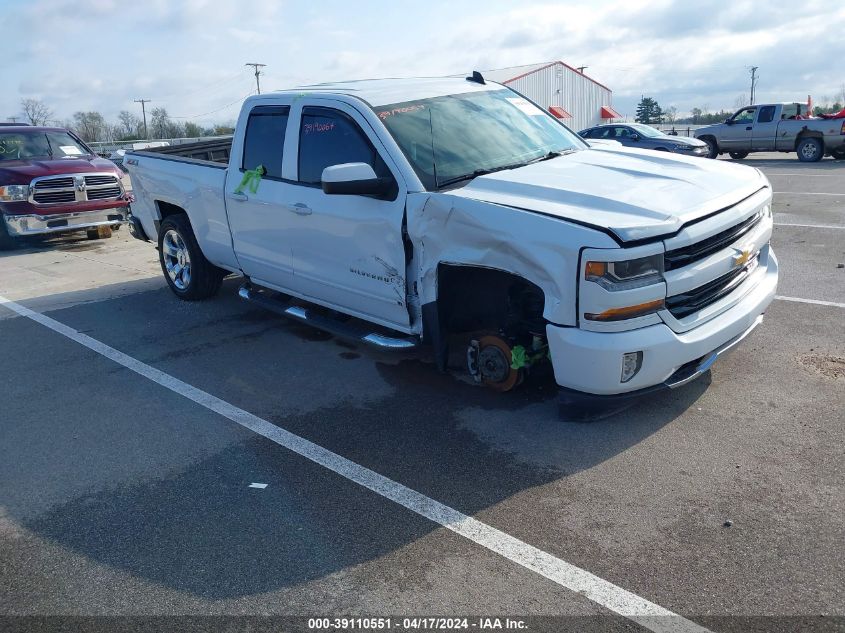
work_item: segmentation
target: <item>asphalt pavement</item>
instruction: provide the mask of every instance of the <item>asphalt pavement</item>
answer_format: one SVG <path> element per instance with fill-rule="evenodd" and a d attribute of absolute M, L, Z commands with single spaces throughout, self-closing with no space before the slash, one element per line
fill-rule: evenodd
<path fill-rule="evenodd" d="M 119 232 L 110 240 L 61 239 L 0 255 L 0 294 L 164 374 L 175 388 L 156 382 L 53 329 L 0 306 L 0 610 L 4 616 L 400 616 L 455 615 L 533 618 L 531 630 L 646 630 L 581 592 L 571 590 L 490 546 L 374 491 L 180 393 L 182 382 L 469 517 L 507 537 L 713 631 L 845 630 L 845 497 L 843 485 L 845 410 L 845 267 L 845 167 L 841 160 L 806 165 L 787 155 L 760 155 L 742 161 L 762 168 L 774 186 L 774 247 L 782 267 L 778 295 L 760 328 L 702 379 L 592 423 L 567 422 L 558 409 L 553 382 L 541 376 L 509 395 L 486 391 L 453 374 L 438 374 L 429 358 L 377 353 L 255 308 L 236 298 L 238 279 L 227 280 L 218 298 L 204 303 L 181 303 L 166 289 L 153 247 Z"/>

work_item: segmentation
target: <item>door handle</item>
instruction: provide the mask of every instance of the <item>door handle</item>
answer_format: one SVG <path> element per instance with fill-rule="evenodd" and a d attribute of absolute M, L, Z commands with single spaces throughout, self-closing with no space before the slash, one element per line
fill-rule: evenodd
<path fill-rule="evenodd" d="M 747 126 L 746 129 L 748 131 L 752 130 L 753 129 L 752 126 Z"/>
<path fill-rule="evenodd" d="M 297 203 L 293 204 L 287 205 L 288 210 L 299 215 L 309 215 L 312 213 L 312 209 L 303 203 Z"/>
<path fill-rule="evenodd" d="M 230 198 L 237 201 L 243 202 L 248 200 L 248 198 L 247 194 L 240 192 L 233 192 L 229 194 Z"/>

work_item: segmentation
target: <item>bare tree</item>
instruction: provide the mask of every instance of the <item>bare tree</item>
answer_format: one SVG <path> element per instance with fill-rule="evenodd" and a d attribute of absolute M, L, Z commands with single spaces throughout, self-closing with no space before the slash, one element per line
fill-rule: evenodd
<path fill-rule="evenodd" d="M 120 112 L 118 117 L 122 127 L 121 132 L 127 136 L 131 136 L 136 134 L 140 121 L 140 119 L 133 113 L 124 110 Z"/>
<path fill-rule="evenodd" d="M 155 138 L 164 139 L 181 137 L 184 133 L 184 129 L 182 125 L 173 121 L 164 107 L 160 107 L 152 110 L 151 115 L 150 129 Z"/>
<path fill-rule="evenodd" d="M 675 106 L 669 106 L 663 111 L 664 117 L 666 122 L 670 124 L 674 124 L 677 118 L 678 111 Z"/>
<path fill-rule="evenodd" d="M 21 100 L 21 107 L 24 114 L 31 124 L 38 126 L 47 124 L 48 120 L 52 118 L 53 113 L 43 101 L 29 98 Z"/>
<path fill-rule="evenodd" d="M 80 111 L 73 114 L 74 122 L 72 127 L 83 140 L 92 142 L 105 140 L 108 125 L 105 121 L 102 115 L 98 112 L 82 112 Z"/>
<path fill-rule="evenodd" d="M 186 137 L 198 137 L 202 136 L 202 128 L 195 123 L 191 122 L 186 122 L 184 126 L 184 133 Z"/>
<path fill-rule="evenodd" d="M 734 108 L 738 110 L 738 109 L 742 108 L 748 104 L 747 99 L 744 94 L 739 94 L 735 99 L 734 104 Z"/>

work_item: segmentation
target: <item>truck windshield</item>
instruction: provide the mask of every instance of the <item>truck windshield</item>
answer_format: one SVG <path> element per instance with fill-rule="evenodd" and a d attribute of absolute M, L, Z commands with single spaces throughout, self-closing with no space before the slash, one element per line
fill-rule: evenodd
<path fill-rule="evenodd" d="M 472 92 L 378 106 L 374 110 L 395 140 L 426 188 L 432 190 L 502 169 L 513 168 L 587 147 L 577 136 L 544 111 L 508 89 Z"/>
<path fill-rule="evenodd" d="M 0 132 L 0 161 L 16 160 L 38 158 L 72 158 L 90 155 L 90 151 L 65 131 L 36 131 L 31 131 Z"/>

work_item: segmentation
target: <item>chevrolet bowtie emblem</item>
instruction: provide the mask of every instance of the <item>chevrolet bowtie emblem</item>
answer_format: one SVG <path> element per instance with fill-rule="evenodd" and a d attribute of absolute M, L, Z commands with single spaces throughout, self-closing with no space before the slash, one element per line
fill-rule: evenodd
<path fill-rule="evenodd" d="M 752 253 L 751 249 L 733 249 L 737 251 L 737 254 L 733 256 L 733 266 L 734 268 L 742 266 L 752 259 Z"/>

